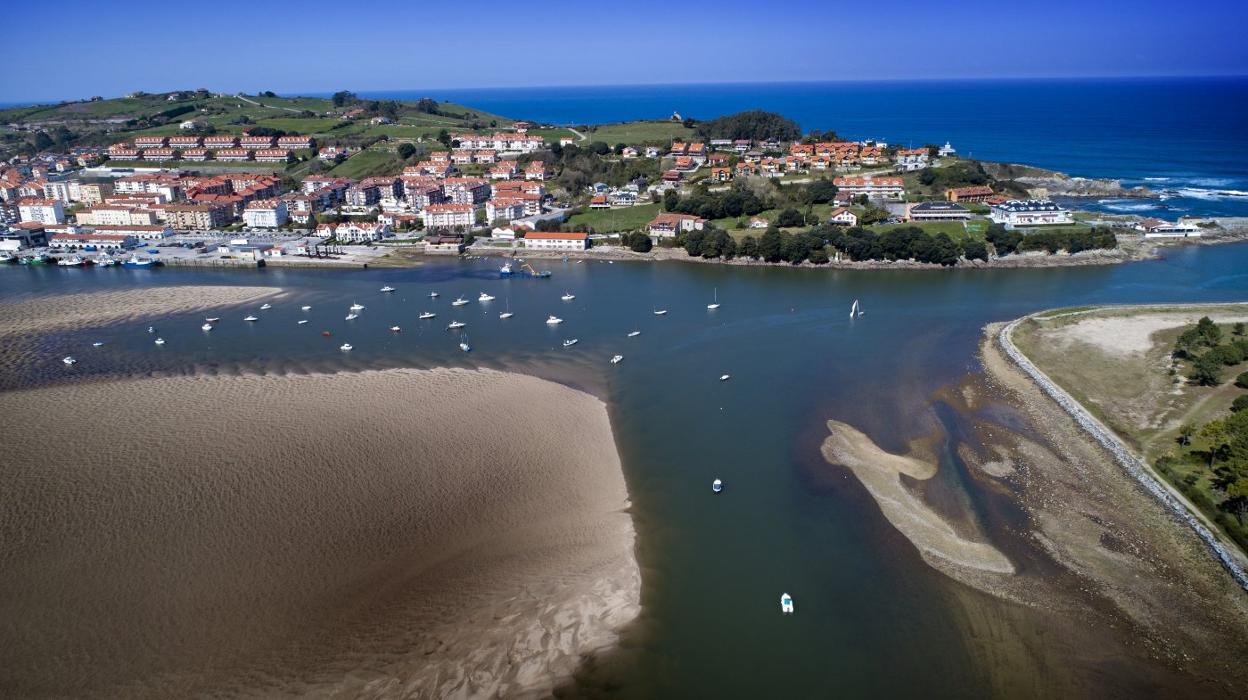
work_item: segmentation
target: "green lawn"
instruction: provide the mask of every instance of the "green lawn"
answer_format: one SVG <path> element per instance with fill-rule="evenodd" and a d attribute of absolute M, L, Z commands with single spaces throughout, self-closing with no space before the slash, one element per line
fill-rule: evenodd
<path fill-rule="evenodd" d="M 869 227 L 873 231 L 879 233 L 898 228 L 917 227 L 930 234 L 945 233 L 955 241 L 973 238 L 982 239 L 986 230 L 986 225 L 981 227 L 978 222 L 965 222 L 976 225 L 971 227 L 965 226 L 963 221 L 937 221 L 935 222 L 919 222 L 884 225 L 880 224 Z"/>
<path fill-rule="evenodd" d="M 696 138 L 696 132 L 692 129 L 687 129 L 680 123 L 668 121 L 642 121 L 603 125 L 591 127 L 589 131 L 581 132 L 586 135 L 589 141 L 602 141 L 613 146 L 617 143 L 638 144 L 647 142 L 664 143 L 674 140 L 691 140 Z"/>
<path fill-rule="evenodd" d="M 575 226 L 589 227 L 600 233 L 626 232 L 640 230 L 660 212 L 660 204 L 655 203 L 650 204 L 641 204 L 631 207 L 603 210 L 604 209 L 592 210 L 586 209 L 582 212 L 571 217 L 568 222 Z"/>
<path fill-rule="evenodd" d="M 330 170 L 327 174 L 336 177 L 343 177 L 356 179 L 383 174 L 398 174 L 402 168 L 401 162 L 396 154 L 385 151 L 370 149 L 357 153 Z"/>

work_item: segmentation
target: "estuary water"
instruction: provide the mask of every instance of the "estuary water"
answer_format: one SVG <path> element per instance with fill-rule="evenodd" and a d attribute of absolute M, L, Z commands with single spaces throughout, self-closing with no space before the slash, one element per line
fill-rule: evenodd
<path fill-rule="evenodd" d="M 1048 307 L 1105 303 L 1245 300 L 1248 296 L 1248 244 L 1172 249 L 1163 259 L 1116 266 L 1022 270 L 857 271 L 707 265 L 547 261 L 552 279 L 499 279 L 497 260 L 431 260 L 415 268 L 355 271 L 276 268 L 253 270 L 12 268 L 0 270 L 0 294 L 7 300 L 58 293 L 200 284 L 279 286 L 290 293 L 269 310 L 227 309 L 211 334 L 200 331 L 201 315 L 184 314 L 47 335 L 0 367 L 0 390 L 98 377 L 204 373 L 297 373 L 397 367 L 480 366 L 538 374 L 591 391 L 607 401 L 631 498 L 643 579 L 642 615 L 624 638 L 624 655 L 582 674 L 580 692 L 625 697 L 983 696 L 987 691 L 984 669 L 964 638 L 953 599 L 966 590 L 926 565 L 855 482 L 824 462 L 818 450 L 826 419 L 845 420 L 895 452 L 943 420 L 931 396 L 977 369 L 975 351 L 984 325 Z M 1128 650 L 1100 650 L 1109 676 L 1131 673 L 1112 664 Z M 794 596 L 797 615 L 780 615 L 780 593 Z M 355 321 L 343 320 L 352 301 L 366 306 Z M 70 352 L 80 359 L 71 373 L 59 359 Z M 860 299 L 866 315 L 848 318 L 853 300 Z M 148 324 L 156 325 L 165 345 L 154 346 Z M 453 318 L 468 323 L 460 332 L 444 329 Z M 461 353 L 457 340 L 465 333 L 473 350 Z M 710 492 L 715 477 L 726 483 L 722 495 Z M 428 322 L 416 318 L 425 309 L 439 314 Z M 90 426 L 77 426 L 82 439 L 91 439 Z M 544 322 L 549 314 L 565 320 L 555 327 Z M 256 324 L 242 321 L 249 312 L 262 315 Z M 717 293 L 720 309 L 705 309 Z M 451 307 L 460 294 L 472 303 Z M 476 302 L 483 290 L 497 299 Z"/>

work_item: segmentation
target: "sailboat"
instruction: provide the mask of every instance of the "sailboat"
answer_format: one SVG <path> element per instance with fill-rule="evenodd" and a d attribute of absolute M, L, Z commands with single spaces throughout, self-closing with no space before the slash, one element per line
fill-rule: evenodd
<path fill-rule="evenodd" d="M 570 301 L 575 299 L 575 295 L 574 295 L 569 292 L 566 292 L 561 296 L 561 300 L 566 301 Z"/>
<path fill-rule="evenodd" d="M 862 315 L 864 312 L 860 310 L 859 300 L 855 299 L 852 305 L 850 313 L 850 317 L 851 319 Z"/>
<path fill-rule="evenodd" d="M 362 310 L 366 307 L 357 303 L 353 303 L 349 308 L 351 312 Z"/>
<path fill-rule="evenodd" d="M 637 330 L 635 330 L 628 333 L 626 337 L 635 337 L 639 335 L 640 335 L 641 331 Z"/>
<path fill-rule="evenodd" d="M 505 312 L 500 312 L 499 317 L 502 321 L 510 318 L 515 315 L 510 311 L 509 302 L 509 298 L 508 298 Z"/>
<path fill-rule="evenodd" d="M 708 304 L 706 308 L 709 310 L 714 310 L 719 308 L 720 304 L 717 298 L 717 288 L 715 288 L 714 294 L 714 298 L 713 303 Z"/>
<path fill-rule="evenodd" d="M 468 344 L 466 335 L 461 338 L 461 342 L 459 344 L 461 351 L 465 352 L 469 352 L 471 349 L 469 344 Z"/>

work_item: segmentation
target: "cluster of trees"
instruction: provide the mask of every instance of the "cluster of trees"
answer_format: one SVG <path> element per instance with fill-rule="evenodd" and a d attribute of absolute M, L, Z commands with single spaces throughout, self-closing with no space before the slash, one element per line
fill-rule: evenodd
<path fill-rule="evenodd" d="M 621 244 L 627 247 L 632 251 L 641 253 L 650 252 L 653 246 L 653 242 L 648 234 L 644 232 L 635 232 L 621 235 Z"/>
<path fill-rule="evenodd" d="M 801 130 L 797 123 L 779 114 L 760 110 L 752 110 L 724 116 L 697 124 L 697 134 L 704 139 L 747 139 L 759 141 L 773 139 L 784 141 L 792 141 L 801 138 Z"/>
<path fill-rule="evenodd" d="M 727 190 L 718 192 L 696 191 L 684 197 L 674 190 L 665 191 L 663 202 L 664 210 L 669 212 L 690 214 L 707 219 L 716 219 L 730 217 L 753 216 L 773 207 L 775 203 L 769 198 L 760 195 L 751 188 L 738 184 Z"/>
<path fill-rule="evenodd" d="M 982 241 L 969 240 L 959 244 L 943 233 L 931 235 L 916 227 L 902 227 L 879 234 L 859 227 L 847 229 L 831 226 L 817 226 L 806 232 L 789 233 L 771 225 L 760 237 L 745 236 L 738 244 L 724 231 L 711 227 L 701 231 L 690 231 L 677 236 L 675 243 L 691 256 L 730 259 L 737 256 L 774 263 L 780 262 L 825 264 L 829 262 L 829 247 L 843 252 L 855 261 L 878 260 L 914 260 L 919 262 L 951 266 L 961 258 L 987 260 L 987 249 Z"/>
<path fill-rule="evenodd" d="M 709 259 L 719 258 L 730 259 L 736 257 L 738 250 L 736 243 L 726 231 L 713 227 L 709 227 L 703 230 L 689 231 L 678 237 L 677 244 L 685 249 L 689 256 L 698 256 Z"/>
<path fill-rule="evenodd" d="M 826 228 L 828 242 L 855 261 L 881 260 L 890 261 L 908 260 L 945 266 L 955 265 L 960 258 L 987 260 L 988 252 L 984 242 L 972 239 L 957 243 L 944 233 L 930 234 L 917 226 L 892 228 L 880 234 L 860 227 L 853 227 L 848 229 Z"/>
<path fill-rule="evenodd" d="M 963 160 L 954 162 L 941 168 L 928 168 L 921 171 L 918 175 L 919 182 L 926 186 L 941 190 L 956 187 L 986 185 L 992 184 L 993 180 L 984 170 L 980 162 Z"/>
<path fill-rule="evenodd" d="M 1212 517 L 1241 547 L 1248 547 L 1248 393 L 1242 393 L 1232 401 L 1230 415 L 1210 422 L 1198 428 L 1190 424 L 1181 426 L 1177 440 L 1181 452 L 1160 457 L 1156 463 L 1157 468 L 1196 505 Z M 1228 332 L 1205 316 L 1194 327 L 1184 330 L 1177 340 L 1174 349 L 1175 359 L 1191 361 L 1190 379 L 1195 383 L 1207 386 L 1221 385 L 1224 368 L 1248 360 L 1248 341 L 1245 337 L 1245 323 L 1235 323 Z M 1234 380 L 1234 386 L 1248 390 L 1248 372 L 1241 372 Z"/>
<path fill-rule="evenodd" d="M 331 102 L 334 107 L 339 108 L 356 103 L 358 99 L 357 95 L 354 92 L 343 90 L 334 93 L 331 98 Z"/>
<path fill-rule="evenodd" d="M 1248 359 L 1248 340 L 1245 336 L 1245 326 L 1242 322 L 1234 325 L 1228 337 L 1219 326 L 1206 316 L 1201 318 L 1196 325 L 1183 331 L 1176 340 L 1171 356 L 1177 361 L 1188 361 L 1191 366 L 1187 376 L 1193 383 L 1203 386 L 1216 386 L 1222 383 L 1225 369 L 1241 363 Z"/>
<path fill-rule="evenodd" d="M 1062 250 L 1072 253 L 1098 249 L 1112 249 L 1117 247 L 1116 234 L 1109 227 L 1097 227 L 1086 230 L 1063 229 L 1059 230 L 1031 232 L 1025 235 L 1017 231 L 1007 229 L 1001 224 L 990 224 L 986 234 L 987 241 L 993 245 L 997 254 L 1003 256 L 1021 252 L 1044 250 L 1051 255 Z"/>

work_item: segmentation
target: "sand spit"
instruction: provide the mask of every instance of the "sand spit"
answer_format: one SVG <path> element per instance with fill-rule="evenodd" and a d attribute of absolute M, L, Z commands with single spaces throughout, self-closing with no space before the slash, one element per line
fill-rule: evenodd
<path fill-rule="evenodd" d="M 987 573 L 1012 574 L 1015 568 L 1005 555 L 988 543 L 967 538 L 907 487 L 902 476 L 921 481 L 934 477 L 938 469 L 935 463 L 914 457 L 891 454 L 881 449 L 864 434 L 847 424 L 831 420 L 826 423 L 831 434 L 822 444 L 822 453 L 828 461 L 850 469 L 876 501 L 885 517 L 918 548 L 925 558 L 941 560 L 946 563 Z"/>
<path fill-rule="evenodd" d="M 1186 312 L 1138 313 L 1134 315 L 1108 316 L 1090 316 L 1088 312 L 1076 312 L 1084 317 L 1076 322 L 1042 331 L 1047 340 L 1069 347 L 1074 343 L 1086 343 L 1105 353 L 1116 354 L 1145 353 L 1153 347 L 1153 335 L 1163 330 L 1195 325 L 1202 315 L 1209 315 L 1213 321 L 1221 324 L 1248 321 L 1248 313 L 1220 313 L 1213 311 L 1206 313 L 1196 310 Z M 1095 310 L 1103 313 L 1128 312 L 1135 307 L 1102 307 Z M 1228 305 L 1209 305 L 1213 308 L 1224 308 Z"/>
<path fill-rule="evenodd" d="M 639 612 L 640 581 L 626 491 L 604 404 L 587 394 L 531 377 L 488 371 L 385 371 L 329 375 L 159 378 L 72 385 L 0 393 L 0 414 L 7 416 L 0 540 L 0 697 L 74 696 L 177 697 L 212 695 L 358 697 L 522 697 L 542 695 L 571 674 L 584 655 L 615 644 L 618 629 Z M 85 429 L 72 439 L 49 439 L 49 416 Z"/>
<path fill-rule="evenodd" d="M 0 338 L 86 326 L 101 325 L 169 313 L 190 312 L 250 302 L 280 294 L 281 288 L 233 286 L 171 286 L 10 299 L 0 302 Z"/>

